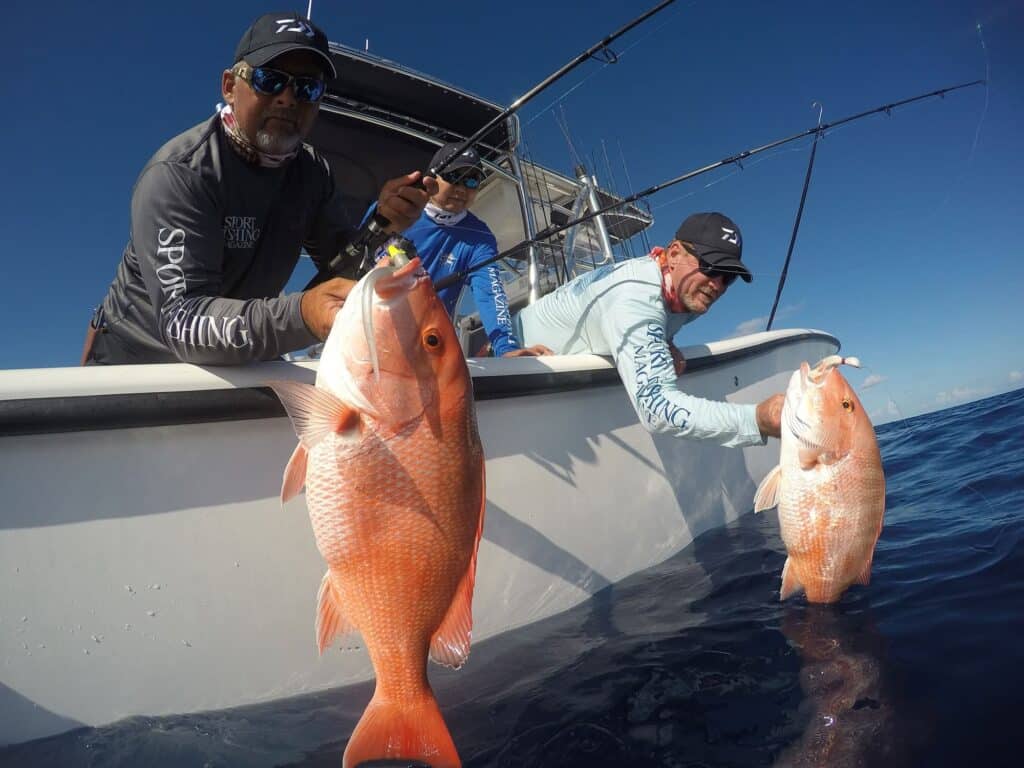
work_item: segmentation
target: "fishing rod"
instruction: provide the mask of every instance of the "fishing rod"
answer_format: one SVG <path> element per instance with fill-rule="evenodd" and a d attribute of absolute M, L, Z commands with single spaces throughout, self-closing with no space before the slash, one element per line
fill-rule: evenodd
<path fill-rule="evenodd" d="M 770 331 L 773 323 L 787 276 L 790 263 L 800 225 L 813 170 L 817 147 L 822 134 L 820 130 L 815 133 L 809 158 L 804 183 L 786 256 L 778 284 L 775 299 L 769 315 L 765 330 Z M 819 129 L 822 121 L 823 107 L 816 102 L 811 106 L 818 106 L 819 110 L 818 121 Z"/>
<path fill-rule="evenodd" d="M 744 160 L 766 151 L 809 136 L 822 134 L 826 131 L 881 112 L 890 113 L 895 108 L 936 96 L 943 97 L 950 92 L 980 84 L 986 84 L 987 80 L 977 80 L 971 82 L 940 89 L 861 112 L 829 123 L 819 124 L 814 127 L 755 148 L 749 149 L 650 187 L 637 193 L 560 225 L 551 225 L 532 237 L 470 268 L 447 276 L 436 282 L 434 286 L 438 291 L 465 280 L 470 273 L 518 253 L 528 246 L 537 244 L 565 230 L 586 222 L 615 209 L 652 195 L 662 190 L 730 164 L 737 164 L 741 169 Z"/>
<path fill-rule="evenodd" d="M 474 144 L 495 127 L 513 115 L 523 106 L 544 90 L 600 51 L 605 51 L 605 60 L 609 63 L 616 63 L 617 57 L 607 46 L 638 25 L 672 4 L 676 0 L 663 0 L 659 4 L 634 19 L 618 30 L 587 49 L 518 98 L 512 104 L 464 141 L 438 165 L 430 168 L 425 175 L 435 177 L 451 164 L 468 148 Z M 372 255 L 391 235 L 385 230 L 392 223 L 376 210 L 339 253 L 306 286 L 307 290 L 336 273 L 345 258 L 356 259 L 368 253 Z"/>

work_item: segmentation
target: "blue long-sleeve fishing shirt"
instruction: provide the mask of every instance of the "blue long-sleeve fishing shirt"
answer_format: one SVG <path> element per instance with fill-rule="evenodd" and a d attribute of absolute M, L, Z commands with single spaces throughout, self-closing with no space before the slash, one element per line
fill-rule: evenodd
<path fill-rule="evenodd" d="M 471 212 L 449 224 L 435 222 L 425 210 L 416 222 L 402 234 L 415 244 L 423 266 L 435 283 L 451 274 L 469 269 L 497 254 L 496 238 L 486 224 Z M 494 355 L 498 358 L 509 351 L 520 348 L 513 329 L 509 306 L 498 268 L 494 264 L 469 273 L 467 280 Z M 463 284 L 456 284 L 443 289 L 437 293 L 449 314 L 453 315 Z"/>

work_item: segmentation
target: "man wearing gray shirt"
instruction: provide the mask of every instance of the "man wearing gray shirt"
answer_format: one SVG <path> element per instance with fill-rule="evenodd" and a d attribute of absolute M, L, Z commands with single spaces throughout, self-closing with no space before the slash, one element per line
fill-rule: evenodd
<path fill-rule="evenodd" d="M 324 340 L 354 281 L 336 277 L 300 294 L 281 295 L 304 246 L 318 267 L 332 260 L 354 231 L 342 210 L 341 193 L 325 159 L 303 141 L 312 128 L 328 78 L 336 76 L 325 35 L 309 21 L 291 12 L 260 16 L 245 32 L 236 50 L 234 66 L 222 74 L 223 108 L 211 119 L 173 138 L 150 159 L 137 181 L 131 198 L 131 235 L 115 278 L 90 327 L 82 362 L 106 364 L 172 362 L 235 364 L 271 359 Z M 434 178 L 422 179 L 423 189 L 413 186 L 421 176 L 417 171 L 384 183 L 377 205 L 397 233 L 414 222 L 437 187 Z"/>

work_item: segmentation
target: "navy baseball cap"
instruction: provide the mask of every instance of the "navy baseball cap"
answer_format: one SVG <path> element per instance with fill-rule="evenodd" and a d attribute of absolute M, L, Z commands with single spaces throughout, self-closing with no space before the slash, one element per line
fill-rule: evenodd
<path fill-rule="evenodd" d="M 468 146 L 444 168 L 444 172 L 465 168 L 472 168 L 483 171 L 483 166 L 479 155 L 474 147 Z M 459 147 L 461 143 L 448 143 L 441 147 L 435 154 L 431 160 L 429 168 L 435 169 L 451 156 Z"/>
<path fill-rule="evenodd" d="M 337 73 L 331 57 L 327 38 L 325 34 L 309 20 L 302 17 L 294 11 L 264 14 L 254 21 L 243 35 L 236 48 L 234 62 L 244 60 L 253 66 L 263 66 L 282 54 L 297 50 L 306 50 L 319 56 L 322 60 L 325 75 L 337 78 Z"/>
<path fill-rule="evenodd" d="M 692 245 L 694 252 L 707 263 L 720 269 L 736 273 L 747 283 L 752 282 L 752 274 L 741 260 L 742 248 L 742 238 L 738 226 L 729 218 L 719 212 L 695 213 L 684 220 L 675 234 L 675 239 Z"/>

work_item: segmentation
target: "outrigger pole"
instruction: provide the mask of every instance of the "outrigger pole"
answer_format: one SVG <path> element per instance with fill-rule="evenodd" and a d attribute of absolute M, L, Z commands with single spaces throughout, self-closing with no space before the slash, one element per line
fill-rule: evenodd
<path fill-rule="evenodd" d="M 724 166 L 734 164 L 741 167 L 744 160 L 766 151 L 812 135 L 821 135 L 826 131 L 882 112 L 889 113 L 895 108 L 936 96 L 944 97 L 946 93 L 985 83 L 985 79 L 944 88 L 884 105 L 828 123 L 821 124 L 801 132 L 731 156 L 650 187 L 626 198 L 562 224 L 549 226 L 534 236 L 484 261 L 470 269 L 451 274 L 435 283 L 435 289 L 440 290 L 463 281 L 472 272 L 518 253 L 524 248 L 541 242 L 565 230 L 670 187 Z"/>
<path fill-rule="evenodd" d="M 483 137 L 495 127 L 514 114 L 523 106 L 544 90 L 600 51 L 604 51 L 604 60 L 608 63 L 616 63 L 619 57 L 607 46 L 635 27 L 672 4 L 676 0 L 663 0 L 659 4 L 637 17 L 621 28 L 587 49 L 518 98 L 507 108 L 464 141 L 440 164 L 429 169 L 426 175 L 435 176 L 441 172 L 464 151 Z M 335 274 L 345 258 L 361 258 L 365 252 L 373 252 L 390 236 L 386 229 L 391 223 L 387 218 L 375 212 L 367 221 L 338 255 L 334 257 L 325 269 L 321 269 L 305 288 L 308 289 Z"/>

